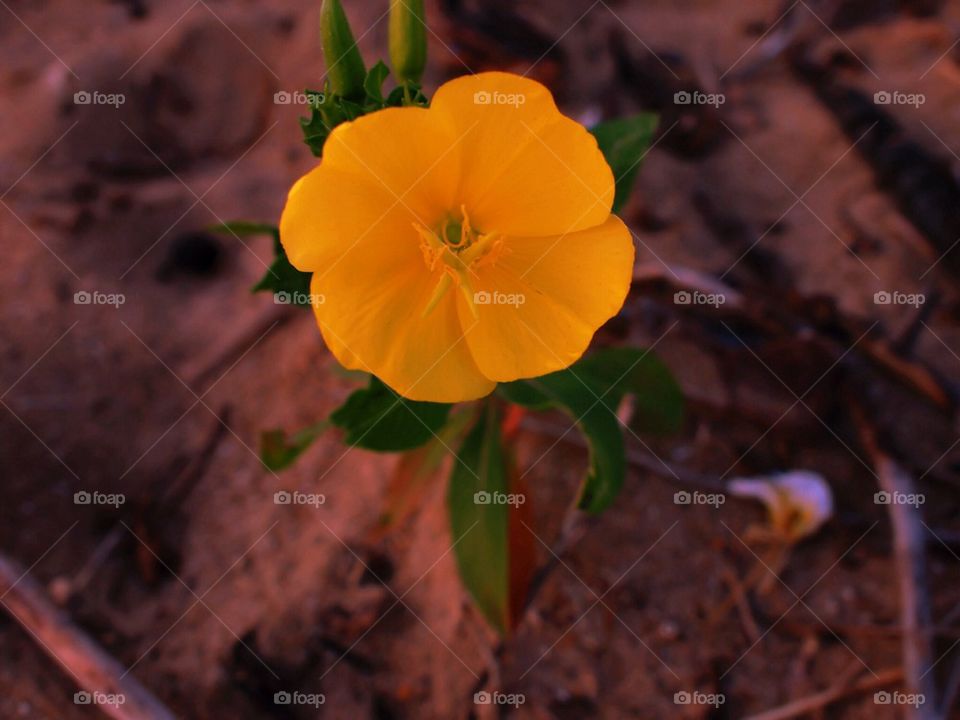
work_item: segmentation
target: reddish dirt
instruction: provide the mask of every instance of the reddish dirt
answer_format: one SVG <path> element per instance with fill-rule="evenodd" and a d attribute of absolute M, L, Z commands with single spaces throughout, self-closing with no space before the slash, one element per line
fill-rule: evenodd
<path fill-rule="evenodd" d="M 760 506 L 731 498 L 720 508 L 675 505 L 672 494 L 688 484 L 662 468 L 633 466 L 619 503 L 585 525 L 550 572 L 514 636 L 500 643 L 469 601 L 457 578 L 439 481 L 410 520 L 383 539 L 371 539 L 395 458 L 345 449 L 334 433 L 325 434 L 293 468 L 277 476 L 262 468 L 255 452 L 262 429 L 305 427 L 335 408 L 356 385 L 326 352 L 310 315 L 247 293 L 270 259 L 269 239 L 210 238 L 203 228 L 226 219 L 275 220 L 291 183 L 315 162 L 300 141 L 296 106 L 274 104 L 274 92 L 316 85 L 323 71 L 316 39 L 316 3 L 146 2 L 146 17 L 134 18 L 130 3 L 11 2 L 0 11 L 0 93 L 5 132 L 0 133 L 0 232 L 10 255 L 0 268 L 2 366 L 0 547 L 64 602 L 66 613 L 183 718 L 493 718 L 496 709 L 472 702 L 480 688 L 525 695 L 525 704 L 503 712 L 515 718 L 742 718 L 822 690 L 842 676 L 901 667 L 897 589 L 889 521 L 848 411 L 849 388 L 862 380 L 887 446 L 925 492 L 931 602 L 935 621 L 949 620 L 934 644 L 938 681 L 953 666 L 959 584 L 956 417 L 877 373 L 858 375 L 807 335 L 759 344 L 757 356 L 732 339 L 722 323 L 742 328 L 735 314 L 686 312 L 658 288 L 639 287 L 598 341 L 655 345 L 691 400 L 681 436 L 630 442 L 632 452 L 714 480 L 800 467 L 820 471 L 834 488 L 838 513 L 819 533 L 797 546 L 767 593 L 751 593 L 749 612 L 763 636 L 754 643 L 743 614 L 728 605 L 732 581 L 757 571 L 759 547 L 743 540 L 764 518 Z M 830 111 L 781 56 L 740 77 L 757 60 L 779 11 L 762 2 L 529 2 L 483 4 L 489 15 L 507 6 L 557 47 L 531 73 L 553 84 L 565 112 L 585 121 L 642 108 L 652 89 L 628 82 L 616 66 L 613 35 L 640 61 L 677 57 L 707 91 L 727 94 L 717 122 L 670 127 L 646 160 L 626 216 L 637 235 L 639 264 L 684 266 L 719 278 L 741 255 L 702 208 L 709 207 L 745 222 L 759 248 L 786 268 L 792 285 L 779 287 L 750 254 L 724 279 L 743 289 L 747 310 L 817 298 L 859 328 L 893 340 L 915 319 L 913 307 L 875 305 L 874 292 L 887 289 L 941 296 L 916 342 L 912 357 L 953 388 L 960 368 L 956 279 L 906 217 Z M 887 108 L 925 150 L 953 164 L 960 149 L 960 69 L 954 44 L 960 9 L 950 2 L 930 18 L 891 13 L 830 33 L 810 15 L 802 23 L 811 55 L 846 57 L 835 76 L 868 94 L 889 88 L 926 94 L 924 105 Z M 76 686 L 14 621 L 0 614 L 0 718 L 96 718 L 98 710 L 71 702 Z M 546 564 L 587 459 L 582 446 L 560 441 L 540 424 L 521 429 L 519 460 L 529 473 L 540 561 Z M 538 60 L 537 47 L 450 23 L 432 3 L 430 88 L 452 74 L 494 66 L 524 71 Z M 367 58 L 386 55 L 385 2 L 347 2 Z M 865 691 L 831 707 L 819 717 L 880 720 L 900 716 Z M 274 692 L 297 689 L 327 697 L 320 710 L 274 706 Z M 326 494 L 320 509 L 275 505 L 272 494 L 282 488 Z M 126 494 L 118 510 L 74 505 L 78 490 Z M 122 106 L 76 106 L 74 92 L 124 93 Z M 674 704 L 681 691 L 725 694 L 721 708 Z M 76 305 L 79 291 L 124 294 L 121 307 Z M 569 423 L 559 414 L 541 422 L 563 434 Z"/>

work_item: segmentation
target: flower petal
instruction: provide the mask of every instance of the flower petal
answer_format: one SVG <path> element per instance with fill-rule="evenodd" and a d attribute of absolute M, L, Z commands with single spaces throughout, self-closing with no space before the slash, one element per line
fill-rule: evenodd
<path fill-rule="evenodd" d="M 610 212 L 614 195 L 613 175 L 592 135 L 582 126 L 559 112 L 548 89 L 535 81 L 507 73 L 491 72 L 454 79 L 440 87 L 431 103 L 431 112 L 446 117 L 457 137 L 462 137 L 462 174 L 458 196 L 470 210 L 472 223 L 482 231 L 521 236 L 556 234 L 579 231 L 603 223 Z"/>
<path fill-rule="evenodd" d="M 448 292 L 424 318 L 423 314 L 440 273 L 429 273 L 419 257 L 416 263 L 395 264 L 358 247 L 349 250 L 341 257 L 338 268 L 325 276 L 316 273 L 310 290 L 323 296 L 323 302 L 314 306 L 315 315 L 329 349 L 344 366 L 373 373 L 401 395 L 410 399 L 439 402 L 454 402 L 475 399 L 489 394 L 496 385 L 481 374 L 471 355 L 456 307 L 455 292 Z"/>
<path fill-rule="evenodd" d="M 359 245 L 372 250 L 396 232 L 409 230 L 414 220 L 412 215 L 383 189 L 357 174 L 343 171 L 323 162 L 296 182 L 290 191 L 280 220 L 280 238 L 290 262 L 301 271 L 310 272 L 322 271 L 334 265 L 338 257 L 349 247 Z"/>
<path fill-rule="evenodd" d="M 468 332 L 467 341 L 474 359 L 485 377 L 501 382 L 546 374 L 569 366 L 583 354 L 596 330 L 622 307 L 632 278 L 634 251 L 631 234 L 619 218 L 610 214 L 606 222 L 593 228 L 560 236 L 508 238 L 505 243 L 506 251 L 493 267 L 480 268 L 472 284 L 482 303 L 475 305 L 479 319 Z M 465 328 L 473 317 L 468 304 L 460 297 L 458 307 Z"/>
<path fill-rule="evenodd" d="M 422 108 L 404 107 L 385 109 L 337 126 L 326 141 L 323 151 L 323 163 L 364 178 L 372 185 L 381 188 L 391 199 L 404 207 L 423 225 L 431 228 L 458 206 L 454 199 L 461 165 L 460 157 L 463 141 L 443 116 Z"/>
<path fill-rule="evenodd" d="M 281 240 L 293 265 L 303 271 L 316 271 L 331 263 L 347 247 L 386 235 L 382 231 L 403 226 L 408 230 L 415 221 L 432 228 L 457 204 L 454 200 L 460 164 L 459 148 L 447 121 L 421 108 L 391 108 L 339 125 L 327 139 L 321 164 L 299 180 L 291 189 L 281 220 Z M 409 251 L 417 253 L 416 236 Z M 387 239 L 388 244 L 394 244 L 396 239 Z"/>

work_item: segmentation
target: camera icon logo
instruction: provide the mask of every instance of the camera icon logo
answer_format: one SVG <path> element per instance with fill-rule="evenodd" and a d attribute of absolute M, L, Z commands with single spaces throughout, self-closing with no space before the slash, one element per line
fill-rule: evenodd
<path fill-rule="evenodd" d="M 80 305 L 86 305 L 91 304 L 92 300 L 92 296 L 90 292 L 86 291 L 79 291 L 74 294 L 74 303 Z"/>
<path fill-rule="evenodd" d="M 73 699 L 74 703 L 80 705 L 88 705 L 92 703 L 92 696 L 90 692 L 86 691 L 79 691 L 74 694 Z"/>
<path fill-rule="evenodd" d="M 92 497 L 90 493 L 86 491 L 79 491 L 74 494 L 74 503 L 78 505 L 89 505 L 92 501 Z"/>
<path fill-rule="evenodd" d="M 692 496 L 690 492 L 686 491 L 677 491 L 674 495 L 674 503 L 678 505 L 687 505 L 691 504 L 692 500 Z"/>
<path fill-rule="evenodd" d="M 874 96 L 874 103 L 881 105 L 887 105 L 891 104 L 892 100 L 892 96 L 890 92 L 886 91 L 877 91 Z"/>
<path fill-rule="evenodd" d="M 892 501 L 892 497 L 890 492 L 886 491 L 879 491 L 874 494 L 874 500 L 875 504 L 882 505 L 890 505 Z"/>
<path fill-rule="evenodd" d="M 274 495 L 274 503 L 278 505 L 287 505 L 291 504 L 292 500 L 292 496 L 290 492 L 283 490 L 277 491 Z"/>
<path fill-rule="evenodd" d="M 474 293 L 474 303 L 478 305 L 487 305 L 491 304 L 491 294 L 487 291 L 479 291 Z"/>
<path fill-rule="evenodd" d="M 490 92 L 481 90 L 474 93 L 473 100 L 475 105 L 490 105 L 492 102 L 492 96 Z"/>
<path fill-rule="evenodd" d="M 874 294 L 874 303 L 880 305 L 889 305 L 892 301 L 892 297 L 890 292 L 886 291 L 879 291 Z"/>
<path fill-rule="evenodd" d="M 292 95 L 290 92 L 281 90 L 276 92 L 273 99 L 275 104 L 284 105 L 288 105 L 292 103 Z"/>
<path fill-rule="evenodd" d="M 490 692 L 484 691 L 479 691 L 474 694 L 474 703 L 480 705 L 488 705 L 492 703 L 492 697 Z"/>
<path fill-rule="evenodd" d="M 679 291 L 674 294 L 674 303 L 678 305 L 690 305 L 692 302 L 692 295 L 689 291 L 683 290 L 684 291 Z"/>
<path fill-rule="evenodd" d="M 892 703 L 892 695 L 887 691 L 877 691 L 874 696 L 874 700 L 875 704 L 888 705 Z"/>
<path fill-rule="evenodd" d="M 674 103 L 678 105 L 691 105 L 693 98 L 691 93 L 687 91 L 679 91 L 674 94 Z"/>
<path fill-rule="evenodd" d="M 286 291 L 279 291 L 274 294 L 274 304 L 291 304 L 292 300 L 292 297 L 290 293 Z"/>
<path fill-rule="evenodd" d="M 489 505 L 491 502 L 491 494 L 487 491 L 477 491 L 474 495 L 474 503 L 478 505 Z"/>
<path fill-rule="evenodd" d="M 274 703 L 278 705 L 289 705 L 292 701 L 292 697 L 290 693 L 286 691 L 279 691 L 274 694 Z"/>
<path fill-rule="evenodd" d="M 73 99 L 75 104 L 80 105 L 87 105 L 91 104 L 92 100 L 92 95 L 87 91 L 79 91 L 74 94 Z"/>
<path fill-rule="evenodd" d="M 690 692 L 686 691 L 679 691 L 674 694 L 674 703 L 680 705 L 689 705 L 692 701 L 692 697 Z"/>

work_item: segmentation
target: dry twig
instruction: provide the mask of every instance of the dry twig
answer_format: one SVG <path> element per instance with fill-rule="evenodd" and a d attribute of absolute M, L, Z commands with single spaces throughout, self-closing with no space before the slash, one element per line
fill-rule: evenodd
<path fill-rule="evenodd" d="M 880 449 L 875 433 L 861 408 L 854 406 L 854 417 L 859 427 L 862 444 L 874 465 L 881 490 L 889 494 L 892 499 L 887 505 L 893 530 L 894 558 L 900 593 L 900 622 L 905 681 L 909 693 L 922 695 L 925 701 L 916 707 L 905 711 L 909 720 L 935 720 L 937 716 L 935 679 L 928 669 L 932 666 L 931 633 L 932 622 L 926 581 L 925 538 L 919 511 L 915 505 L 896 502 L 896 498 L 916 495 L 915 482 L 890 456 Z"/>
<path fill-rule="evenodd" d="M 100 693 L 124 698 L 122 703 L 98 704 L 98 708 L 116 720 L 175 720 L 175 715 L 131 675 L 126 674 L 124 667 L 78 627 L 47 598 L 41 587 L 12 560 L 0 554 L 0 586 L 3 590 L 0 602 L 47 654 L 74 678 L 80 688 L 90 693 Z"/>

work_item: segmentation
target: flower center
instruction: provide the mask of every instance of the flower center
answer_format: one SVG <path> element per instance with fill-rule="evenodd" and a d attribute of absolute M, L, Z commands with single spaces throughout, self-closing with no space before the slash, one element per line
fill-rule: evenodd
<path fill-rule="evenodd" d="M 470 277 L 476 277 L 476 270 L 486 265 L 493 265 L 504 252 L 503 237 L 495 233 L 484 233 L 473 228 L 465 207 L 461 206 L 459 216 L 451 214 L 435 231 L 417 223 L 413 224 L 420 237 L 420 247 L 426 266 L 432 271 L 439 269 L 442 273 L 423 312 L 423 316 L 428 315 L 451 287 L 458 288 L 465 298 L 473 316 L 478 317 Z"/>

